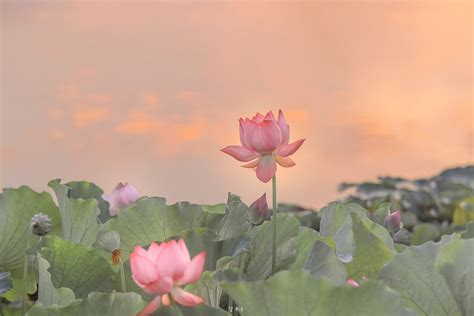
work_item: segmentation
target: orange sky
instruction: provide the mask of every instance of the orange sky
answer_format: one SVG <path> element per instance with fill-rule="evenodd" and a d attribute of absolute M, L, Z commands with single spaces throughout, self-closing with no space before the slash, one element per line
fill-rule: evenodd
<path fill-rule="evenodd" d="M 336 186 L 342 181 L 359 181 L 389 174 L 413 178 L 433 175 L 445 167 L 473 163 L 473 2 L 391 2 L 229 3 L 116 2 L 104 1 L 67 3 L 63 1 L 33 2 L 3 0 L 1 19 L 2 50 L 1 75 L 1 187 L 28 184 L 38 190 L 45 190 L 48 180 L 59 177 L 67 181 L 84 179 L 95 182 L 109 192 L 118 181 L 129 181 L 143 193 L 167 197 L 169 201 L 186 200 L 202 203 L 223 202 L 228 191 L 240 194 L 248 204 L 270 189 L 270 185 L 259 182 L 251 171 L 239 167 L 239 163 L 218 150 L 224 146 L 238 143 L 238 117 L 283 108 L 291 128 L 291 139 L 307 138 L 305 144 L 295 155 L 296 167 L 278 170 L 279 199 L 318 207 L 337 197 Z"/>

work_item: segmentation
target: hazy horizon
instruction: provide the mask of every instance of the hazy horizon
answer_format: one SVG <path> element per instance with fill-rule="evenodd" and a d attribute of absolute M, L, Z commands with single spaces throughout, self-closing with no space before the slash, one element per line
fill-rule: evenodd
<path fill-rule="evenodd" d="M 298 3 L 138 2 L 49 2 L 1 1 L 1 124 L 0 187 L 28 185 L 37 190 L 46 190 L 48 181 L 55 178 L 92 181 L 109 193 L 119 181 L 132 183 L 142 194 L 164 196 L 170 202 L 186 200 L 196 203 L 219 203 L 225 201 L 228 191 L 241 195 L 248 204 L 265 192 L 270 193 L 271 185 L 260 183 L 252 171 L 240 167 L 241 163 L 219 151 L 222 147 L 239 143 L 238 118 L 283 109 L 290 127 L 290 140 L 307 139 L 295 156 L 296 167 L 278 170 L 278 201 L 319 207 L 336 198 L 338 183 L 372 180 L 381 174 L 414 178 L 434 176 L 446 168 L 474 163 L 473 62 L 473 2 L 313 2 Z"/>

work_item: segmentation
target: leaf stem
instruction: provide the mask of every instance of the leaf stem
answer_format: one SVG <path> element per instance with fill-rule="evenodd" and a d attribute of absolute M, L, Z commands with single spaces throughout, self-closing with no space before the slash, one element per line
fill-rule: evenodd
<path fill-rule="evenodd" d="M 28 255 L 26 252 L 28 250 L 30 242 L 32 231 L 32 224 L 30 223 L 28 227 L 27 236 L 25 253 L 24 258 L 24 264 L 23 275 L 21 292 L 22 304 L 22 311 L 21 315 L 25 315 L 26 304 L 26 300 L 25 298 L 26 294 L 26 290 L 28 273 L 28 266 L 29 260 Z"/>
<path fill-rule="evenodd" d="M 125 293 L 126 293 L 126 287 L 125 274 L 123 262 L 121 258 L 119 259 L 120 267 L 119 266 L 121 281 L 122 292 Z"/>
<path fill-rule="evenodd" d="M 273 212 L 272 221 L 273 225 L 272 248 L 272 259 L 271 274 L 274 274 L 276 269 L 276 242 L 277 220 L 277 207 L 276 186 L 276 175 L 274 175 L 272 179 L 272 201 L 273 207 L 272 205 Z"/>

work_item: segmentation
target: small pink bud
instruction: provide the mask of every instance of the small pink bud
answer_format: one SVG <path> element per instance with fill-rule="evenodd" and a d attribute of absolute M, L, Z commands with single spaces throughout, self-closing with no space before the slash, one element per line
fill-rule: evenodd
<path fill-rule="evenodd" d="M 358 287 L 360 286 L 358 282 L 351 278 L 349 278 L 348 280 L 347 278 L 346 284 L 347 284 L 353 287 Z"/>
<path fill-rule="evenodd" d="M 270 211 L 269 211 L 267 202 L 266 197 L 266 193 L 264 193 L 261 197 L 251 204 L 248 210 L 248 215 L 250 222 L 254 225 L 260 225 L 266 220 L 270 218 Z"/>
<path fill-rule="evenodd" d="M 387 228 L 387 229 L 390 233 L 394 233 L 400 230 L 401 226 L 401 215 L 400 211 L 396 211 L 396 212 L 390 214 L 386 216 L 385 220 L 385 224 Z"/>

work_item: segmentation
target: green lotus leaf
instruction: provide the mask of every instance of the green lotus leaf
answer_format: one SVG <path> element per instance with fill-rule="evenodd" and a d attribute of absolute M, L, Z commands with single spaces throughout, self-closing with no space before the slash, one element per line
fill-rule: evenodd
<path fill-rule="evenodd" d="M 97 221 L 97 217 L 100 212 L 98 206 L 99 201 L 94 198 L 85 199 L 81 198 L 75 198 L 71 197 L 71 193 L 72 189 L 68 185 L 60 184 L 60 179 L 49 181 L 48 185 L 55 191 L 59 206 L 61 217 L 64 239 L 77 243 L 81 243 L 85 245 L 91 245 L 96 239 L 100 227 Z"/>
<path fill-rule="evenodd" d="M 418 315 L 461 315 L 455 299 L 443 275 L 438 272 L 435 266 L 435 261 L 440 251 L 442 244 L 454 239 L 449 236 L 438 243 L 430 241 L 420 246 L 411 246 L 406 248 L 403 252 L 396 255 L 393 258 L 379 273 L 378 279 L 385 281 L 390 287 L 398 291 L 405 301 L 406 306 L 416 311 Z"/>
<path fill-rule="evenodd" d="M 304 265 L 311 253 L 313 245 L 315 241 L 319 236 L 318 232 L 313 229 L 305 227 L 300 227 L 297 235 L 295 239 L 296 243 L 296 250 L 297 254 L 294 262 L 290 265 L 290 269 L 293 270 L 303 269 Z"/>
<path fill-rule="evenodd" d="M 135 316 L 146 304 L 141 297 L 141 296 L 135 293 L 104 293 L 92 292 L 83 300 L 76 300 L 67 306 L 63 307 L 55 306 L 46 307 L 39 303 L 34 306 L 27 314 L 29 316 L 80 316 L 89 315 L 112 316 L 120 315 L 121 316 Z"/>
<path fill-rule="evenodd" d="M 51 281 L 55 288 L 59 288 L 63 287 L 71 289 L 77 298 L 86 298 L 89 293 L 93 291 L 101 291 L 103 292 L 112 291 L 113 287 L 113 273 L 109 263 L 94 249 L 90 250 L 83 245 L 64 240 L 54 236 L 49 236 L 42 238 L 40 248 L 41 246 L 40 255 L 47 260 L 50 266 L 47 270 L 51 275 Z"/>
<path fill-rule="evenodd" d="M 415 315 L 404 307 L 401 297 L 394 291 L 383 284 L 371 281 L 365 282 L 357 289 L 346 285 L 339 287 L 326 280 L 317 279 L 302 271 L 282 271 L 264 281 L 246 282 L 229 282 L 221 284 L 224 289 L 237 303 L 242 310 L 240 314 L 252 316 L 256 315 L 263 316 L 312 315 L 391 315 Z"/>
<path fill-rule="evenodd" d="M 369 278 L 375 278 L 381 269 L 393 256 L 396 252 L 393 242 L 387 230 L 369 219 L 368 219 L 366 215 L 359 213 L 351 213 L 351 217 L 353 222 L 353 229 L 356 247 L 353 259 L 351 262 L 345 264 L 349 277 L 359 279 L 365 276 Z"/>
<path fill-rule="evenodd" d="M 136 204 L 120 212 L 117 217 L 109 220 L 104 226 L 104 230 L 113 230 L 119 233 L 121 241 L 121 248 L 124 261 L 128 258 L 129 254 L 136 245 L 146 246 L 155 241 L 163 241 L 179 234 L 184 231 L 195 228 L 202 227 L 207 228 L 215 232 L 214 240 L 224 240 L 240 236 L 245 233 L 249 228 L 246 217 L 247 206 L 236 196 L 232 196 L 227 205 L 226 204 L 225 215 L 220 212 L 210 212 L 208 207 L 204 209 L 198 205 L 185 202 L 181 202 L 171 205 L 165 205 L 165 198 L 153 197 L 140 199 Z"/>
<path fill-rule="evenodd" d="M 181 202 L 168 206 L 165 203 L 165 199 L 158 197 L 150 197 L 141 199 L 134 205 L 120 212 L 117 217 L 111 219 L 105 223 L 104 228 L 118 232 L 120 236 L 122 253 L 124 260 L 128 259 L 129 254 L 136 245 L 146 246 L 155 241 L 163 241 L 179 233 L 184 230 L 201 226 L 204 216 L 201 207 L 198 205 Z"/>
<path fill-rule="evenodd" d="M 473 262 L 474 246 L 474 239 L 465 239 L 453 240 L 443 245 L 436 260 L 435 267 L 443 276 L 453 295 L 461 311 L 462 315 L 474 315 L 474 266 Z"/>
<path fill-rule="evenodd" d="M 13 289 L 4 294 L 8 299 L 13 301 L 18 299 L 22 280 L 24 261 L 28 231 L 31 219 L 34 215 L 40 213 L 47 214 L 52 222 L 52 230 L 49 234 L 56 234 L 61 231 L 61 222 L 58 208 L 53 201 L 50 195 L 46 192 L 38 193 L 26 186 L 15 189 L 10 188 L 4 189 L 0 196 L 0 270 L 11 272 L 10 273 L 13 284 Z M 29 271 L 29 275 L 26 293 L 33 293 L 36 289 L 36 278 L 33 271 Z M 32 234 L 30 243 L 38 238 Z"/>
<path fill-rule="evenodd" d="M 337 256 L 345 261 L 351 261 L 355 250 L 355 245 L 354 234 L 352 228 L 352 219 L 350 216 L 350 209 L 345 205 L 338 203 L 332 203 L 321 210 L 322 215 L 321 222 L 320 233 L 322 238 L 332 237 L 336 244 L 336 252 Z"/>
<path fill-rule="evenodd" d="M 151 315 L 158 316 L 229 316 L 229 313 L 223 310 L 218 308 L 214 308 L 207 305 L 202 304 L 194 307 L 186 307 L 181 305 L 163 306 L 163 305 L 154 313 Z"/>
<path fill-rule="evenodd" d="M 389 261 L 396 252 L 393 241 L 388 232 L 384 227 L 374 222 L 367 217 L 367 210 L 353 203 L 348 204 L 332 203 L 322 210 L 321 231 L 321 238 L 327 238 L 331 237 L 334 240 L 337 258 L 341 261 L 345 263 L 348 276 L 354 278 L 359 279 L 364 276 L 369 277 L 376 277 L 378 273 L 385 263 Z"/>
<path fill-rule="evenodd" d="M 410 243 L 410 245 L 420 245 L 428 241 L 435 241 L 439 238 L 440 234 L 440 232 L 436 225 L 429 223 L 422 223 L 420 224 L 419 224 L 414 227 L 414 231 L 411 236 Z"/>
<path fill-rule="evenodd" d="M 38 302 L 42 304 L 44 307 L 48 307 L 52 305 L 56 305 L 60 307 L 67 306 L 75 300 L 75 296 L 71 289 L 67 288 L 55 288 L 51 281 L 51 275 L 48 269 L 50 266 L 49 262 L 40 256 L 38 256 L 38 272 L 39 276 L 38 285 Z"/>
<path fill-rule="evenodd" d="M 327 279 L 331 281 L 336 285 L 341 285 L 345 284 L 347 277 L 347 273 L 343 263 L 338 259 L 333 249 L 328 245 L 324 241 L 315 241 L 310 253 L 305 263 L 304 268 L 306 270 L 314 277 L 321 279 Z"/>
<path fill-rule="evenodd" d="M 474 238 L 474 222 L 470 222 L 466 227 L 465 231 L 461 233 L 461 235 L 463 239 Z"/>
<path fill-rule="evenodd" d="M 100 187 L 93 183 L 85 181 L 72 181 L 65 184 L 69 189 L 69 197 L 76 199 L 82 198 L 83 199 L 96 199 L 98 202 L 98 206 L 100 210 L 98 217 L 101 223 L 105 223 L 111 217 L 109 213 L 109 203 L 102 198 L 104 191 Z"/>
<path fill-rule="evenodd" d="M 271 274 L 272 254 L 272 224 L 269 220 L 256 227 L 251 231 L 252 239 L 249 257 L 249 261 L 247 266 L 246 273 L 248 280 L 259 280 L 267 278 Z M 295 217 L 279 213 L 277 216 L 277 234 L 276 238 L 277 252 L 277 262 L 276 271 L 288 268 L 294 261 L 297 254 L 296 237 L 299 231 L 300 223 Z"/>

